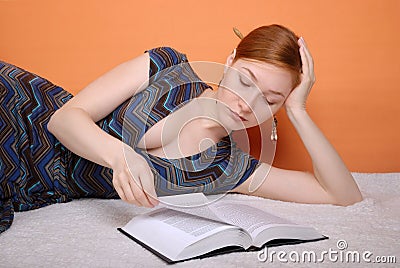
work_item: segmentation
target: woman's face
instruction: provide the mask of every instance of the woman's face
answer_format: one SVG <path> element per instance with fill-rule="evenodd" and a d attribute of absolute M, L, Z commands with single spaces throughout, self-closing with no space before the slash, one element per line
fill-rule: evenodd
<path fill-rule="evenodd" d="M 267 120 L 274 114 L 275 114 L 284 103 L 292 88 L 292 78 L 290 72 L 284 69 L 263 62 L 239 59 L 232 65 L 233 55 L 228 57 L 226 66 L 231 66 L 227 68 L 217 93 L 219 119 L 223 125 L 233 130 L 247 128 L 258 125 Z"/>

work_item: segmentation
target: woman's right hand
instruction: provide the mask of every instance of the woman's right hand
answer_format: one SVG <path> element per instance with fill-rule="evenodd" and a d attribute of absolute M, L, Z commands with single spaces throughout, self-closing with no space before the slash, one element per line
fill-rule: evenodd
<path fill-rule="evenodd" d="M 124 143 L 123 143 L 123 148 L 118 155 L 115 162 L 112 167 L 113 171 L 113 184 L 115 189 L 122 200 L 134 204 L 138 206 L 151 207 L 158 205 L 159 201 L 155 198 L 157 198 L 154 185 L 154 177 L 148 164 L 144 158 L 133 150 L 131 147 Z"/>

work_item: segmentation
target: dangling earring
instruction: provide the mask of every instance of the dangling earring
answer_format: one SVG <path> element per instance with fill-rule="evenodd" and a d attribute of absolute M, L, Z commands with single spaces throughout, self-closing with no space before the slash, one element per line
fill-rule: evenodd
<path fill-rule="evenodd" d="M 277 124 L 278 122 L 275 116 L 274 116 L 272 124 L 271 140 L 272 141 L 276 142 L 278 137 L 277 134 Z"/>

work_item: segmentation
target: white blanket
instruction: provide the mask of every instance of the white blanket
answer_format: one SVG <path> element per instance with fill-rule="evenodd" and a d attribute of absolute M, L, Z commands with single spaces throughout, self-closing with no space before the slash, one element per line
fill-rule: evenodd
<path fill-rule="evenodd" d="M 324 235 L 329 236 L 328 240 L 268 248 L 269 256 L 273 250 L 277 253 L 263 262 L 258 257 L 266 258 L 260 252 L 239 252 L 207 258 L 191 260 L 175 264 L 178 267 L 202 267 L 206 266 L 227 267 L 297 267 L 355 267 L 367 267 L 367 260 L 374 261 L 377 256 L 396 256 L 397 266 L 400 261 L 400 173 L 373 174 L 353 173 L 364 197 L 363 201 L 348 207 L 291 203 L 237 194 L 230 194 L 224 197 L 232 202 L 247 203 L 296 222 L 313 226 Z M 167 266 L 163 261 L 144 248 L 118 232 L 116 228 L 125 225 L 133 216 L 151 209 L 136 207 L 119 200 L 81 199 L 69 203 L 57 204 L 36 210 L 15 214 L 14 222 L 10 229 L 0 236 L 0 267 L 154 267 Z M 317 263 L 305 261 L 301 256 L 308 253 L 313 254 L 320 260 L 323 251 L 331 252 L 331 256 L 325 254 L 323 261 L 317 260 Z M 360 257 L 359 263 L 354 263 L 352 257 L 347 262 L 345 257 L 352 252 Z M 347 249 L 339 250 L 337 244 L 340 239 L 339 247 L 347 243 Z M 396 263 L 382 265 L 382 267 L 396 267 Z M 281 261 L 276 258 L 278 252 L 282 252 Z M 344 260 L 339 260 L 342 255 Z M 300 256 L 296 261 L 296 255 Z"/>

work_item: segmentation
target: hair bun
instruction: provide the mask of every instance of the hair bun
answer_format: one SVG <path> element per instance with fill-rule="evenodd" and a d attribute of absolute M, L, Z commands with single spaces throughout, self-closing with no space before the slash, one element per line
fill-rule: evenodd
<path fill-rule="evenodd" d="M 241 32 L 235 27 L 233 27 L 233 30 L 236 35 L 241 39 L 243 39 L 243 36 Z"/>

